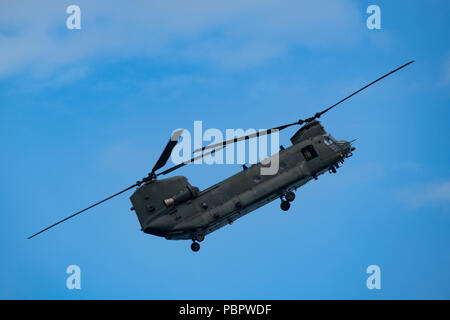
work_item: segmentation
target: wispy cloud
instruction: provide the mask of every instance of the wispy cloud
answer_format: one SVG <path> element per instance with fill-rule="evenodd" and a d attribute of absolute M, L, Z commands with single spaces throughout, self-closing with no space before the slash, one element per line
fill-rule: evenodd
<path fill-rule="evenodd" d="M 78 63 L 99 59 L 115 59 L 138 57 L 205 63 L 224 68 L 242 68 L 260 65 L 297 47 L 314 48 L 344 46 L 358 39 L 358 27 L 361 14 L 351 0 L 303 1 L 289 1 L 277 2 L 266 0 L 216 1 L 198 0 L 187 3 L 178 1 L 137 1 L 114 3 L 105 0 L 93 1 L 81 0 L 76 2 L 81 8 L 82 30 L 66 30 L 66 8 L 71 2 L 46 0 L 34 2 L 16 0 L 2 2 L 0 12 L 0 76 L 6 76 L 25 71 L 41 76 L 50 75 L 55 71 Z"/>
<path fill-rule="evenodd" d="M 445 180 L 443 181 L 431 182 L 423 184 L 415 185 L 406 188 L 399 193 L 401 200 L 414 208 L 427 206 L 432 205 L 436 205 L 443 206 L 446 208 L 450 208 L 450 180 Z"/>

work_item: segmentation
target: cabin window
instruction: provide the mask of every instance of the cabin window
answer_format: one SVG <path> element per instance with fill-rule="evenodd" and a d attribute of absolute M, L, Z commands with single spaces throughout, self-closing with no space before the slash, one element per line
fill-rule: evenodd
<path fill-rule="evenodd" d="M 317 157 L 318 155 L 313 146 L 311 145 L 309 145 L 302 149 L 301 150 L 301 151 L 304 157 L 307 161 L 309 161 Z"/>

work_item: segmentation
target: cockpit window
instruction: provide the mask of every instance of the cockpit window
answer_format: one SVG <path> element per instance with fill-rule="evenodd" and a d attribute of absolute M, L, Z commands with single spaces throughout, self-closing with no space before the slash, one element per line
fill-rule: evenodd
<path fill-rule="evenodd" d="M 301 150 L 301 151 L 306 160 L 309 161 L 317 157 L 318 155 L 313 146 L 311 145 L 309 145 L 302 149 Z"/>
<path fill-rule="evenodd" d="M 324 136 L 324 142 L 326 145 L 330 145 L 333 144 L 333 140 L 328 136 Z"/>

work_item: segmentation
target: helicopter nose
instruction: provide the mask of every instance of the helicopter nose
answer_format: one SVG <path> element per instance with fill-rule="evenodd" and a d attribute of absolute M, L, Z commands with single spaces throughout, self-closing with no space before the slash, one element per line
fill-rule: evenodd
<path fill-rule="evenodd" d="M 350 150 L 351 153 L 353 151 L 357 149 L 354 147 L 354 143 L 355 143 L 357 139 L 353 139 L 353 140 L 349 142 L 349 146 L 348 146 Z"/>
<path fill-rule="evenodd" d="M 354 141 L 348 142 L 346 141 L 344 145 L 344 148 L 346 155 L 349 155 L 355 150 L 357 149 L 353 146 L 353 142 L 356 140 L 352 140 Z"/>
<path fill-rule="evenodd" d="M 343 140 L 338 142 L 339 147 L 342 155 L 346 157 L 347 157 L 351 156 L 352 151 L 356 150 L 355 149 L 352 145 L 352 144 L 354 141 L 354 140 L 349 142 L 344 140 Z"/>
<path fill-rule="evenodd" d="M 353 151 L 351 150 L 356 148 L 352 147 L 352 146 L 350 142 L 346 142 L 346 145 L 345 146 L 347 151 L 350 151 L 348 152 Z"/>

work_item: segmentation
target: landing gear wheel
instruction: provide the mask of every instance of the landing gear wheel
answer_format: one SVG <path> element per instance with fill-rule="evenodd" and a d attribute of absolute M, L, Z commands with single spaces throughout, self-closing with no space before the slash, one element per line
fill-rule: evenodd
<path fill-rule="evenodd" d="M 288 202 L 290 202 L 294 201 L 294 200 L 296 196 L 294 192 L 290 191 L 286 193 L 285 198 Z"/>
<path fill-rule="evenodd" d="M 203 234 L 199 234 L 195 236 L 195 240 L 199 242 L 202 242 L 204 240 L 205 236 Z"/>
<path fill-rule="evenodd" d="M 196 242 L 193 242 L 191 245 L 191 250 L 194 252 L 196 252 L 200 250 L 200 244 Z"/>
<path fill-rule="evenodd" d="M 290 203 L 287 201 L 282 201 L 280 206 L 283 211 L 288 211 L 290 207 Z"/>

